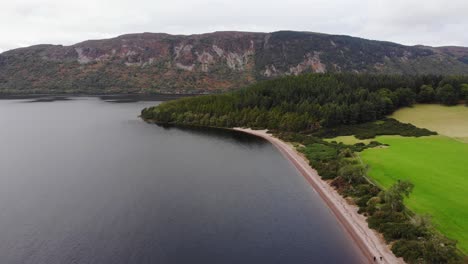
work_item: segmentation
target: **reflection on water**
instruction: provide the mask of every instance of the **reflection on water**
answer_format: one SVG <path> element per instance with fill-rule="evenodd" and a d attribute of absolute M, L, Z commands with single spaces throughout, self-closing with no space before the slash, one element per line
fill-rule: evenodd
<path fill-rule="evenodd" d="M 24 102 L 36 103 L 34 102 L 50 102 L 61 101 L 65 101 L 72 100 L 72 98 L 61 96 L 53 96 L 51 97 L 41 97 L 33 99 Z"/>
<path fill-rule="evenodd" d="M 168 95 L 160 94 L 156 95 L 136 94 L 118 94 L 116 95 L 98 95 L 94 96 L 94 97 L 106 102 L 113 103 L 127 103 L 146 102 L 165 101 L 172 100 L 180 98 L 194 96 L 198 95 L 176 95 L 166 94 Z M 89 96 L 78 96 L 56 95 L 0 95 L 0 100 L 25 100 L 22 102 L 47 102 L 62 101 L 82 99 L 89 99 Z"/>
<path fill-rule="evenodd" d="M 154 124 L 168 131 L 172 131 L 176 130 L 190 132 L 188 133 L 204 136 L 208 136 L 216 138 L 221 139 L 229 140 L 242 143 L 253 144 L 269 144 L 265 139 L 248 134 L 239 131 L 219 128 L 204 127 L 192 126 L 182 126 L 166 125 L 162 125 Z"/>

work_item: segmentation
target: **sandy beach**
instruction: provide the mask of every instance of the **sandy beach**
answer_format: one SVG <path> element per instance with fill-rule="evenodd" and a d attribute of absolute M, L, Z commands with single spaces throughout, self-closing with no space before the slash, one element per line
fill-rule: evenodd
<path fill-rule="evenodd" d="M 343 227 L 363 253 L 368 263 L 385 263 L 392 264 L 405 263 L 402 258 L 397 258 L 391 251 L 389 247 L 378 233 L 370 229 L 367 224 L 365 217 L 359 214 L 356 206 L 350 204 L 327 183 L 321 179 L 315 170 L 311 168 L 307 160 L 291 145 L 267 133 L 267 130 L 256 130 L 240 128 L 234 128 L 234 130 L 240 131 L 261 137 L 269 141 L 289 160 L 290 160 L 297 169 L 307 180 L 328 206 Z M 374 262 L 374 256 L 378 259 Z"/>

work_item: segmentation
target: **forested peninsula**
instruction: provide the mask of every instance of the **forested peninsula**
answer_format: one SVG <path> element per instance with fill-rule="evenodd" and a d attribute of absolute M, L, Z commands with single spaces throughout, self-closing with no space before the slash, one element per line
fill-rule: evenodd
<path fill-rule="evenodd" d="M 166 102 L 156 107 L 152 107 L 142 110 L 143 119 L 150 119 L 161 123 L 225 127 L 246 126 L 244 127 L 275 129 L 282 131 L 317 131 L 323 128 L 330 128 L 342 125 L 352 125 L 379 120 L 401 107 L 412 105 L 414 102 L 431 103 L 437 102 L 448 105 L 453 105 L 468 98 L 468 76 L 455 76 L 447 77 L 431 75 L 421 76 L 330 74 L 307 74 L 299 76 L 282 78 L 258 83 L 237 91 L 220 95 L 211 95 Z"/>
<path fill-rule="evenodd" d="M 450 106 L 468 101 L 468 76 L 458 76 L 420 75 L 416 76 L 402 75 L 344 74 L 310 74 L 286 77 L 257 83 L 237 91 L 219 95 L 208 95 L 165 102 L 157 106 L 143 109 L 140 116 L 145 120 L 162 124 L 219 127 L 248 127 L 258 129 L 269 129 L 280 139 L 296 144 L 298 150 L 306 156 L 311 166 L 343 196 L 348 198 L 359 207 L 359 212 L 367 217 L 368 225 L 382 234 L 396 256 L 401 257 L 408 263 L 456 263 L 463 262 L 464 257 L 457 247 L 457 242 L 446 237 L 433 227 L 425 216 L 417 215 L 406 207 L 404 201 L 412 192 L 414 185 L 411 181 L 398 181 L 390 188 L 382 188 L 367 177 L 366 173 L 367 169 L 356 154 L 368 148 L 384 145 L 373 139 L 368 143 L 345 144 L 327 140 L 334 137 L 352 135 L 359 139 L 372 139 L 377 135 L 428 136 L 437 133 L 408 124 L 403 124 L 387 116 L 402 107 L 410 106 L 415 103 L 438 103 Z"/>

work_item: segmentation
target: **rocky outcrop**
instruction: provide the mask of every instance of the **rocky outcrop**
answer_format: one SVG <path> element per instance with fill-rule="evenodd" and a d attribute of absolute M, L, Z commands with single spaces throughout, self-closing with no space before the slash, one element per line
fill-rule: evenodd
<path fill-rule="evenodd" d="M 393 43 L 368 40 L 350 37 L 303 32 L 282 31 L 273 33 L 221 32 L 189 36 L 149 33 L 123 35 L 112 39 L 98 40 L 90 40 L 70 46 L 50 45 L 40 45 L 8 51 L 0 54 L 0 93 L 199 93 L 206 93 L 238 88 L 259 80 L 288 75 L 295 75 L 311 72 L 321 73 L 328 72 L 358 72 L 404 74 L 468 74 L 468 49 L 461 47 L 447 47 L 435 48 L 423 46 L 405 46 Z"/>

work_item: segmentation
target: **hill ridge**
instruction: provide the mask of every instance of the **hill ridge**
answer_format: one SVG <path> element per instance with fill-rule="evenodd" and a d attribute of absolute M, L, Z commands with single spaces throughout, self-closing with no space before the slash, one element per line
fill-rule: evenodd
<path fill-rule="evenodd" d="M 186 35 L 175 35 L 151 32 L 127 34 L 108 39 L 88 40 L 67 46 L 43 44 L 6 51 L 0 54 L 0 93 L 210 93 L 239 88 L 258 81 L 288 75 L 296 75 L 304 73 L 345 72 L 389 74 L 430 74 L 457 75 L 468 74 L 468 48 L 460 47 L 451 47 L 407 46 L 392 42 L 365 39 L 343 35 L 333 35 L 322 33 L 284 30 L 270 33 L 233 31 L 219 31 L 210 33 Z"/>

